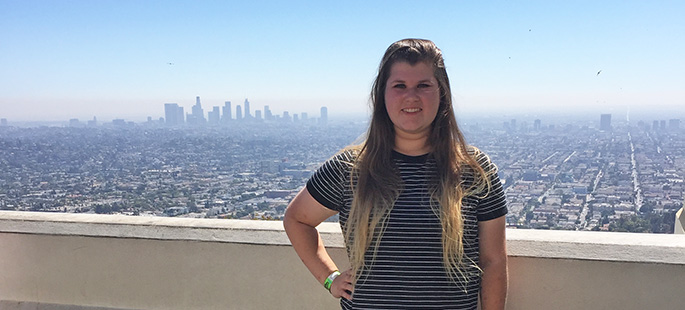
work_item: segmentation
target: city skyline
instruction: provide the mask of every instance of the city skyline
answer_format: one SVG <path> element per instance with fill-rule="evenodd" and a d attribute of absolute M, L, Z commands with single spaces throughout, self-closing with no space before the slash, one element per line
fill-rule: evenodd
<path fill-rule="evenodd" d="M 315 120 L 320 124 L 326 124 L 328 120 L 327 106 L 320 107 L 320 112 L 319 117 L 309 118 L 308 112 L 300 112 L 291 114 L 286 110 L 282 111 L 282 115 L 274 114 L 268 105 L 263 106 L 263 109 L 254 109 L 254 115 L 251 111 L 249 99 L 245 98 L 242 106 L 238 104 L 235 105 L 235 119 L 233 116 L 232 105 L 232 101 L 225 101 L 223 106 L 213 106 L 205 115 L 204 108 L 202 108 L 200 96 L 196 96 L 196 103 L 192 107 L 192 113 L 184 113 L 184 107 L 180 106 L 176 103 L 164 103 L 164 117 L 158 120 L 168 126 L 177 126 L 186 124 L 191 125 L 195 125 L 214 124 L 212 125 L 225 124 L 235 121 L 277 121 L 294 122 Z M 265 115 L 262 119 L 262 111 Z M 152 120 L 151 116 L 148 121 Z"/>
<path fill-rule="evenodd" d="M 255 3 L 192 3 L 181 1 L 160 4 L 135 1 L 86 1 L 62 2 L 40 1 L 0 1 L 0 35 L 3 39 L 0 61 L 0 117 L 13 121 L 57 121 L 80 118 L 144 120 L 147 116 L 160 117 L 159 106 L 172 101 L 186 107 L 199 94 L 209 107 L 248 97 L 257 106 L 268 105 L 275 110 L 302 111 L 314 116 L 320 106 L 327 106 L 332 115 L 366 115 L 372 79 L 386 46 L 403 37 L 431 38 L 443 50 L 458 114 L 465 117 L 522 113 L 609 113 L 616 114 L 652 112 L 667 115 L 685 112 L 685 93 L 680 86 L 685 78 L 685 22 L 681 21 L 685 3 L 674 1 L 624 1 L 553 3 L 544 1 L 516 2 L 446 2 L 410 7 L 409 2 L 337 3 L 277 2 Z"/>

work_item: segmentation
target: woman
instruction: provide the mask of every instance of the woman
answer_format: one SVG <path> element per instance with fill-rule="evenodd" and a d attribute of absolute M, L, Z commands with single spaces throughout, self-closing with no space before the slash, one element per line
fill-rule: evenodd
<path fill-rule="evenodd" d="M 341 303 L 342 309 L 476 309 L 480 297 L 482 309 L 504 309 L 507 288 L 507 270 L 504 215 L 507 211 L 503 192 L 495 167 L 483 153 L 472 147 L 467 146 L 459 129 L 453 112 L 451 91 L 441 52 L 430 40 L 406 39 L 394 43 L 387 49 L 380 65 L 371 95 L 373 111 L 366 141 L 362 145 L 348 148 L 326 162 L 312 177 L 291 203 L 285 214 L 284 226 L 296 252 L 310 271 Z M 327 253 L 315 228 L 319 223 L 338 212 L 352 268 L 341 273 Z"/>

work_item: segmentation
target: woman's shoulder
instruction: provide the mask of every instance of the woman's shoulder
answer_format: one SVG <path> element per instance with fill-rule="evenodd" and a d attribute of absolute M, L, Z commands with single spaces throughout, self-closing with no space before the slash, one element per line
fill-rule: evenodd
<path fill-rule="evenodd" d="M 351 146 L 345 148 L 341 150 L 332 157 L 329 161 L 332 160 L 338 162 L 352 164 L 356 161 L 359 156 L 359 155 L 361 148 L 356 146 Z"/>
<path fill-rule="evenodd" d="M 492 162 L 489 156 L 484 152 L 475 146 L 471 145 L 466 146 L 467 154 L 475 160 L 478 164 L 481 167 L 487 172 L 496 171 L 497 169 L 496 165 Z"/>
<path fill-rule="evenodd" d="M 324 162 L 320 169 L 320 170 L 331 171 L 337 171 L 337 173 L 349 173 L 354 165 L 356 161 L 359 156 L 359 149 L 352 147 L 346 147 Z"/>

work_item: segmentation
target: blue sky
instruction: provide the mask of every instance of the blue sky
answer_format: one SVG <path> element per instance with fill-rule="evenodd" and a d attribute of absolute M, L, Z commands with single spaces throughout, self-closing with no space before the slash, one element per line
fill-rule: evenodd
<path fill-rule="evenodd" d="M 163 117 L 163 103 L 175 102 L 189 109 L 199 95 L 206 111 L 227 101 L 242 103 L 247 97 L 255 110 L 268 104 L 273 112 L 318 114 L 319 106 L 328 106 L 330 116 L 366 113 L 371 83 L 384 50 L 394 41 L 408 37 L 431 38 L 443 51 L 460 116 L 560 113 L 623 113 L 629 106 L 633 114 L 645 110 L 661 112 L 665 115 L 685 114 L 685 1 L 286 1 L 16 1 L 0 0 L 0 118 L 16 121 L 65 120 L 74 117 L 85 120 L 96 116 L 100 119 L 123 118 L 134 120 Z"/>

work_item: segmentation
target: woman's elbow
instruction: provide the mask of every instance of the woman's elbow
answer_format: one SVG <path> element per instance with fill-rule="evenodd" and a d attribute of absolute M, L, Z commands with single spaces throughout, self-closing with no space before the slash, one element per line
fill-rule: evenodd
<path fill-rule="evenodd" d="M 286 208 L 283 219 L 283 224 L 284 228 L 286 231 L 286 233 L 291 226 L 292 226 L 294 219 L 293 213 L 288 211 L 290 211 L 290 208 Z"/>

